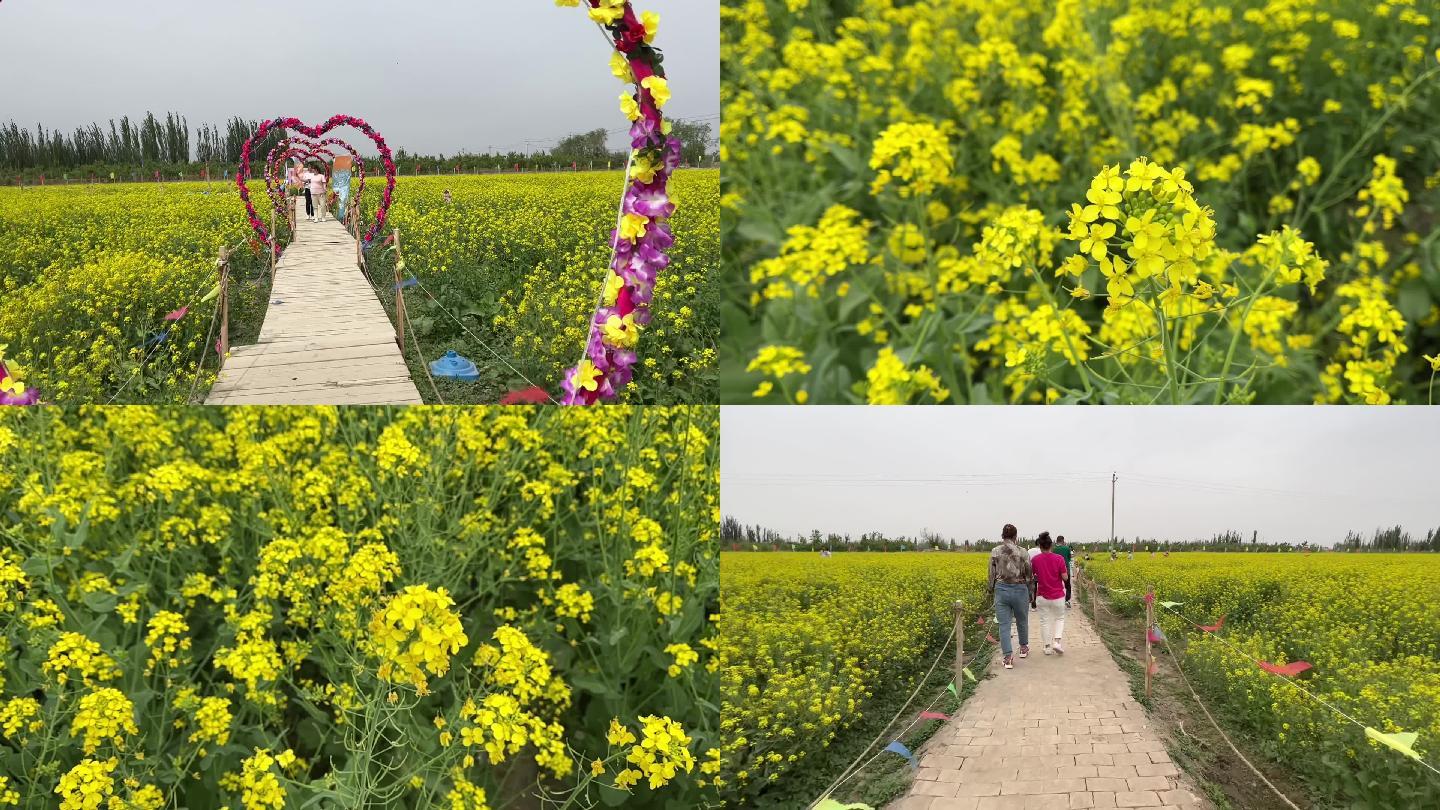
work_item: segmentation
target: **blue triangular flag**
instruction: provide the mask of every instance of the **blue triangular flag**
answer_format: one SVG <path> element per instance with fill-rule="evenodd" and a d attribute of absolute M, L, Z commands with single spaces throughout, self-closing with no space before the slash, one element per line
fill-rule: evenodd
<path fill-rule="evenodd" d="M 416 277 L 412 276 L 406 278 L 395 285 L 397 290 L 418 285 L 419 281 Z"/>
<path fill-rule="evenodd" d="M 168 336 L 168 330 L 166 331 L 162 331 L 146 339 L 144 346 L 152 346 L 157 345 L 165 340 Z"/>
<path fill-rule="evenodd" d="M 907 759 L 913 768 L 918 768 L 918 763 L 910 750 L 899 741 L 892 741 L 884 750 L 888 752 L 896 753 Z"/>

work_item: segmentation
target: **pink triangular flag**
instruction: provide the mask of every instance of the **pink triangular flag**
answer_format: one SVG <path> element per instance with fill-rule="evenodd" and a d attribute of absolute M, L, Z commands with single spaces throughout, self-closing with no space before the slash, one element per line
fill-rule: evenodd
<path fill-rule="evenodd" d="M 985 621 L 984 615 L 977 617 L 976 624 L 979 625 L 984 625 Z"/>
<path fill-rule="evenodd" d="M 169 313 L 165 317 L 165 321 L 177 321 L 185 316 L 188 311 L 188 305 L 187 305 Z"/>
<path fill-rule="evenodd" d="M 1225 617 L 1223 614 L 1214 625 L 1204 626 L 1199 627 L 1204 631 L 1213 633 L 1218 631 L 1223 625 Z"/>
<path fill-rule="evenodd" d="M 1158 662 L 1153 658 L 1151 658 L 1148 668 L 1148 673 L 1152 676 L 1156 675 L 1159 669 L 1158 666 Z"/>
<path fill-rule="evenodd" d="M 1273 674 L 1288 677 L 1292 677 L 1313 667 L 1310 663 L 1303 661 L 1297 661 L 1282 665 L 1278 665 L 1268 662 L 1261 661 L 1259 665 L 1262 669 Z"/>
<path fill-rule="evenodd" d="M 997 641 L 994 637 L 989 634 L 987 634 L 986 639 L 988 642 L 993 643 L 997 643 Z"/>
<path fill-rule="evenodd" d="M 948 715 L 938 712 L 930 711 L 922 711 L 919 715 L 919 719 L 935 719 L 947 721 L 950 719 Z"/>

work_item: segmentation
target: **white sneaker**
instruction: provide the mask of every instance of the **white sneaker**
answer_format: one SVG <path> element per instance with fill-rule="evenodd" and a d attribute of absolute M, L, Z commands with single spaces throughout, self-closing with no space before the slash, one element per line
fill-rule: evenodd
<path fill-rule="evenodd" d="M 1064 655 L 1064 649 L 1060 641 L 1056 640 L 1053 645 L 1054 652 L 1059 655 Z"/>
<path fill-rule="evenodd" d="M 1047 644 L 1044 648 L 1043 653 L 1044 655 L 1048 656 L 1052 654 L 1051 646 Z"/>

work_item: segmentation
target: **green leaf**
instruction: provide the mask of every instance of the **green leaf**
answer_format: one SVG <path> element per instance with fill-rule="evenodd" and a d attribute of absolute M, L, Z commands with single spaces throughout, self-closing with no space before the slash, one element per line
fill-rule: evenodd
<path fill-rule="evenodd" d="M 599 792 L 602 803 L 609 807 L 620 807 L 627 803 L 633 796 L 628 792 L 622 791 L 602 783 L 601 788 Z"/>
<path fill-rule="evenodd" d="M 115 594 L 93 592 L 84 594 L 81 601 L 90 609 L 94 612 L 99 613 L 108 613 L 114 610 L 118 600 Z"/>
<path fill-rule="evenodd" d="M 741 222 L 736 228 L 736 232 L 744 239 L 777 247 L 783 242 L 784 236 L 780 228 L 772 222 L 759 222 L 752 219 L 748 219 Z"/>
<path fill-rule="evenodd" d="M 596 676 L 587 674 L 582 674 L 570 677 L 571 685 L 581 691 L 603 697 L 618 697 L 618 692 L 602 679 Z"/>
<path fill-rule="evenodd" d="M 1423 282 L 1416 280 L 1404 283 L 1398 290 L 1397 301 L 1397 307 L 1406 320 L 1412 323 L 1424 319 L 1429 313 L 1431 306 L 1431 297 Z"/>
<path fill-rule="evenodd" d="M 858 153 L 853 149 L 837 144 L 832 143 L 829 147 L 832 155 L 841 166 L 853 174 L 859 174 L 864 170 L 864 166 Z"/>

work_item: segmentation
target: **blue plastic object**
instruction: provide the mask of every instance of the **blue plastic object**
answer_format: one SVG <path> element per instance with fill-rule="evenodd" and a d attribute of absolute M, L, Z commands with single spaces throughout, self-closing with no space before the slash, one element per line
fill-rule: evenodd
<path fill-rule="evenodd" d="M 446 377 L 458 379 L 464 381 L 474 381 L 478 379 L 479 375 L 476 365 L 470 360 L 458 354 L 453 350 L 447 350 L 444 356 L 428 364 L 432 374 L 438 377 Z"/>

